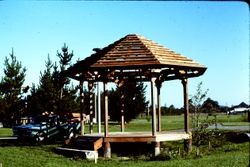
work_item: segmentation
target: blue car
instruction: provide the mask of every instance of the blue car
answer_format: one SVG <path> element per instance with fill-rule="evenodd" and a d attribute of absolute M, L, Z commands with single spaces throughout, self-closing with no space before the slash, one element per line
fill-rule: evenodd
<path fill-rule="evenodd" d="M 74 137 L 77 132 L 78 132 L 80 128 L 80 122 L 76 122 L 66 121 L 64 118 L 63 122 L 58 115 L 40 115 L 35 117 L 34 117 L 30 124 L 14 126 L 13 129 L 13 133 L 18 139 L 22 140 L 27 139 L 31 139 L 38 142 L 44 141 L 48 139 L 59 137 L 63 137 L 65 139 Z"/>

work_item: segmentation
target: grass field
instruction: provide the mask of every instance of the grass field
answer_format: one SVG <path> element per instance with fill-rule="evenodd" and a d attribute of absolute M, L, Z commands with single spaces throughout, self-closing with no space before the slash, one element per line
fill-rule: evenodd
<path fill-rule="evenodd" d="M 78 158 L 77 157 L 73 158 L 65 157 L 59 154 L 55 154 L 53 150 L 58 145 L 25 146 L 6 146 L 0 147 L 0 164 L 4 167 L 11 167 L 15 166 L 22 167 L 79 167 L 107 167 L 105 166 L 114 167 L 120 167 L 124 166 L 129 167 L 150 167 L 154 166 L 161 167 L 177 167 L 175 166 L 186 167 L 196 166 L 205 167 L 222 167 L 220 166 L 229 167 L 247 167 L 249 162 L 249 143 L 243 143 L 239 144 L 234 144 L 226 145 L 218 149 L 209 155 L 204 155 L 198 158 L 182 158 L 164 161 L 147 160 L 147 158 L 141 159 L 122 160 L 121 158 L 116 157 L 111 160 L 105 160 L 100 158 L 97 164 L 94 164 L 94 162 Z"/>
<path fill-rule="evenodd" d="M 162 116 L 162 121 L 161 119 L 162 126 L 162 130 L 168 130 L 183 129 L 184 127 L 184 117 L 183 115 L 179 115 L 177 116 Z M 133 120 L 129 123 L 125 125 L 125 131 L 131 132 L 138 131 L 151 131 L 151 120 L 147 120 L 146 118 L 138 118 L 134 120 Z M 240 115 L 230 115 L 230 116 L 223 114 L 217 116 L 217 122 L 219 123 L 223 123 L 223 125 L 227 125 L 231 126 L 238 125 L 250 126 L 249 122 L 243 122 L 244 118 L 244 116 Z M 0 137 L 3 136 L 12 136 L 12 130 L 8 128 L 0 128 Z M 112 123 L 109 125 L 109 129 L 111 132 L 120 131 L 120 126 L 116 123 Z M 209 120 L 214 119 L 214 116 L 209 116 Z M 94 129 L 94 131 L 97 132 L 97 127 L 95 124 Z M 85 128 L 87 132 L 89 128 L 88 125 Z M 201 116 L 201 118 L 205 118 L 205 116 Z M 191 119 L 190 117 L 190 121 L 191 123 Z"/>
<path fill-rule="evenodd" d="M 12 134 L 12 129 L 10 128 L 0 128 L 0 137 L 11 136 L 12 136 L 13 132 Z"/>
<path fill-rule="evenodd" d="M 97 165 L 92 161 L 85 160 L 78 157 L 65 157 L 54 152 L 55 147 L 62 145 L 60 144 L 34 145 L 24 145 L 14 141 L 10 142 L 0 141 L 0 167 L 11 167 L 15 166 L 22 167 L 88 167 L 107 167 L 105 166 L 114 167 L 118 166 L 120 167 L 124 166 L 129 167 L 150 167 L 154 166 L 161 167 L 174 167 L 178 166 L 185 167 L 193 166 L 210 167 L 222 167 L 220 166 L 229 167 L 233 166 L 242 167 L 247 167 L 249 164 L 249 142 L 240 143 L 226 142 L 219 146 L 214 147 L 212 150 L 205 151 L 200 157 L 195 156 L 195 145 L 192 153 L 186 157 L 178 156 L 165 161 L 159 160 L 152 160 L 146 155 L 142 155 L 138 157 L 127 160 L 125 160 L 115 154 L 112 154 L 112 160 L 106 160 L 99 157 Z M 162 127 L 164 130 L 181 129 L 183 128 L 183 116 L 162 116 Z M 144 131 L 151 130 L 151 122 L 144 118 L 139 118 L 126 125 L 126 131 Z M 222 123 L 234 125 L 249 125 L 249 122 L 242 122 L 243 118 L 241 115 L 234 115 L 229 117 L 225 115 L 217 115 L 217 121 Z M 0 128 L 0 136 L 12 136 L 12 130 L 7 128 Z M 119 131 L 120 129 L 119 125 L 113 124 L 109 127 L 111 131 Z M 183 148 L 183 144 L 181 144 L 177 147 Z M 212 115 L 210 119 L 214 119 Z M 176 146 L 176 142 L 172 145 Z"/>

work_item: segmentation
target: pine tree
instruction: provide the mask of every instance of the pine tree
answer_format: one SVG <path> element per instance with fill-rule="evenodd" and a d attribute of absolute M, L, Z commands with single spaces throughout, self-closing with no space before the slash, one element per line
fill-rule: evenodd
<path fill-rule="evenodd" d="M 46 111 L 49 112 L 53 112 L 59 114 L 74 112 L 78 111 L 79 105 L 76 100 L 77 100 L 77 95 L 76 97 L 77 89 L 72 85 L 69 86 L 70 82 L 68 78 L 62 76 L 60 72 L 64 70 L 70 65 L 73 55 L 73 51 L 70 53 L 68 53 L 68 48 L 65 43 L 62 49 L 62 54 L 57 51 L 57 55 L 59 58 L 59 65 L 55 62 L 53 64 L 49 57 L 45 64 L 46 69 L 40 75 L 40 81 L 37 87 L 33 86 L 31 90 L 31 95 L 29 98 L 30 105 L 29 110 L 30 108 L 30 113 L 36 114 L 40 114 Z"/>
<path fill-rule="evenodd" d="M 61 71 L 58 71 L 54 70 L 55 74 L 54 72 L 55 80 L 57 78 L 59 89 L 60 87 L 60 94 L 58 102 L 58 112 L 64 113 L 67 112 L 77 112 L 79 108 L 79 104 L 76 102 L 77 96 L 76 97 L 77 90 L 73 85 L 69 86 L 68 86 L 70 83 L 70 79 L 66 77 L 61 75 L 61 72 L 65 70 L 71 63 L 72 58 L 74 55 L 72 50 L 69 54 L 68 47 L 65 43 L 61 49 L 62 52 L 57 51 L 57 57 L 59 58 L 60 70 Z"/>
<path fill-rule="evenodd" d="M 6 57 L 5 56 L 4 67 L 5 65 L 4 73 L 4 77 L 2 77 L 0 84 L 0 92 L 1 99 L 0 97 L 1 103 L 1 112 L 5 119 L 6 126 L 11 126 L 14 122 L 16 118 L 20 116 L 20 112 L 22 107 L 21 105 L 21 101 L 22 95 L 21 97 L 22 90 L 22 86 L 25 80 L 25 74 L 26 70 L 25 66 L 23 69 L 21 62 L 15 58 L 13 48 L 10 54 L 10 58 Z"/>
<path fill-rule="evenodd" d="M 108 94 L 109 98 L 109 114 L 112 120 L 116 121 L 120 121 L 121 117 L 120 113 L 121 107 L 121 101 L 116 99 L 120 99 L 122 91 L 123 93 L 124 91 L 124 99 L 125 103 L 124 108 L 124 117 L 126 122 L 128 122 L 137 117 L 138 115 L 146 110 L 147 103 L 145 95 L 145 90 L 146 88 L 143 83 L 135 82 L 128 82 L 123 85 L 122 90 L 117 87 L 116 90 L 112 89 Z"/>
<path fill-rule="evenodd" d="M 73 55 L 74 57 L 73 51 L 70 53 L 68 53 L 68 48 L 66 44 L 64 42 L 64 46 L 61 48 L 62 52 L 63 53 L 61 53 L 57 51 L 57 57 L 59 57 L 60 69 L 60 71 L 62 71 L 66 70 L 67 66 L 69 66 L 71 62 Z M 63 94 L 63 90 L 64 86 L 69 84 L 70 82 L 70 80 L 68 78 L 61 75 L 58 75 L 60 83 L 60 97 L 62 100 Z"/>

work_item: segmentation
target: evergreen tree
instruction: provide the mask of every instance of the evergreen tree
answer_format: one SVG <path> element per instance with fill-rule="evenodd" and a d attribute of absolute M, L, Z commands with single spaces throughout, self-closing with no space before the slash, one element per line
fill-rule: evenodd
<path fill-rule="evenodd" d="M 25 80 L 25 76 L 26 68 L 22 66 L 21 62 L 18 61 L 14 55 L 14 52 L 12 48 L 12 51 L 10 55 L 10 58 L 6 57 L 5 56 L 4 67 L 5 65 L 4 73 L 4 77 L 2 77 L 0 84 L 0 93 L 1 107 L 0 111 L 3 116 L 4 120 L 5 126 L 10 126 L 14 123 L 15 119 L 21 115 L 21 110 L 23 106 L 21 106 L 22 92 L 22 86 Z"/>
<path fill-rule="evenodd" d="M 79 110 L 79 104 L 76 102 L 77 96 L 76 97 L 77 90 L 73 85 L 69 86 L 68 86 L 70 83 L 70 79 L 61 75 L 61 72 L 65 70 L 71 63 L 72 58 L 74 55 L 72 50 L 69 54 L 68 47 L 65 43 L 61 49 L 62 52 L 61 53 L 57 51 L 57 57 L 59 57 L 60 71 L 58 71 L 54 70 L 54 80 L 57 81 L 58 81 L 58 86 L 60 90 L 60 95 L 58 101 L 58 112 L 75 112 Z"/>
<path fill-rule="evenodd" d="M 45 63 L 45 68 L 46 68 L 43 72 L 40 72 L 40 78 L 39 85 L 36 89 L 34 86 L 31 92 L 33 96 L 33 99 L 29 99 L 33 102 L 29 105 L 33 108 L 30 109 L 34 111 L 31 111 L 31 113 L 40 113 L 40 114 L 47 111 L 48 112 L 54 112 L 56 108 L 56 100 L 58 96 L 59 98 L 58 92 L 55 87 L 54 85 L 53 78 L 53 73 L 52 68 L 53 70 L 53 64 L 48 55 L 48 58 L 46 62 Z M 37 101 L 33 100 L 36 99 Z M 37 108 L 33 107 L 36 106 Z"/>
<path fill-rule="evenodd" d="M 77 102 L 77 95 L 76 97 L 77 89 L 72 85 L 69 86 L 70 82 L 68 78 L 62 76 L 60 72 L 64 70 L 70 65 L 73 55 L 73 51 L 70 53 L 68 53 L 68 48 L 65 43 L 62 49 L 62 53 L 57 52 L 57 56 L 60 58 L 59 63 L 59 67 L 56 62 L 53 64 L 49 57 L 45 64 L 46 69 L 41 73 L 40 80 L 39 84 L 37 88 L 33 85 L 31 92 L 31 96 L 29 98 L 30 108 L 30 113 L 36 114 L 40 114 L 46 111 L 49 112 L 53 112 L 59 114 L 64 113 L 75 112 L 79 110 L 79 105 Z"/>
<path fill-rule="evenodd" d="M 62 52 L 63 53 L 61 53 L 57 51 L 57 57 L 59 57 L 60 69 L 60 71 L 62 71 L 66 70 L 67 66 L 69 66 L 71 62 L 73 55 L 74 57 L 73 50 L 70 54 L 68 51 L 68 48 L 66 44 L 64 42 L 64 46 L 61 48 Z M 63 76 L 59 73 L 58 77 L 60 86 L 60 98 L 62 99 L 63 94 L 63 90 L 64 86 L 69 84 L 70 82 L 70 80 L 66 77 Z"/>
<path fill-rule="evenodd" d="M 145 95 L 145 90 L 146 88 L 143 83 L 135 82 L 128 82 L 123 85 L 122 90 L 118 88 L 115 89 L 117 90 L 113 90 L 109 91 L 109 114 L 112 120 L 116 121 L 120 121 L 121 117 L 120 113 L 121 111 L 121 101 L 119 100 L 121 96 L 121 92 L 124 92 L 124 103 L 125 101 L 124 110 L 124 118 L 126 122 L 128 122 L 137 117 L 138 115 L 146 110 L 147 103 Z"/>

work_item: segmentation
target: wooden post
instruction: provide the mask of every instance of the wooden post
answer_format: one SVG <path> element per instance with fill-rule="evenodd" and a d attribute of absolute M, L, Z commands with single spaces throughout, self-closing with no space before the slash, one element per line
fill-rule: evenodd
<path fill-rule="evenodd" d="M 99 85 L 100 87 L 99 82 L 97 82 L 97 116 L 98 128 L 98 132 L 100 135 L 101 131 L 101 99 L 99 87 Z"/>
<path fill-rule="evenodd" d="M 124 132 L 125 130 L 125 126 L 124 113 L 124 93 L 122 90 L 121 99 L 121 132 Z"/>
<path fill-rule="evenodd" d="M 124 89 L 123 88 L 124 82 L 122 81 L 118 83 L 118 86 L 120 90 L 121 94 L 120 100 L 121 104 L 121 124 L 120 122 L 121 126 L 120 124 L 121 128 L 121 132 L 124 132 L 125 131 L 125 127 L 124 112 L 124 105 L 125 101 L 124 100 L 125 95 L 124 94 Z"/>
<path fill-rule="evenodd" d="M 108 135 L 108 93 L 106 89 L 107 85 L 107 82 L 104 82 L 103 84 L 104 98 L 104 114 L 105 112 L 104 118 L 105 116 L 104 120 L 105 118 L 104 122 L 105 120 L 104 124 L 105 128 L 104 126 L 104 136 L 107 137 Z"/>
<path fill-rule="evenodd" d="M 80 134 L 83 135 L 84 135 L 84 120 L 83 115 L 84 111 L 83 113 L 84 107 L 84 100 L 83 85 L 83 81 L 80 81 L 79 87 L 80 89 L 80 116 L 81 126 L 81 130 Z"/>
<path fill-rule="evenodd" d="M 156 112 L 154 99 L 155 95 L 154 85 L 155 81 L 155 78 L 151 78 L 151 98 L 152 112 L 152 136 L 155 136 L 156 134 Z"/>
<path fill-rule="evenodd" d="M 106 80 L 103 84 L 104 98 L 104 108 L 105 112 L 104 110 L 105 115 L 104 118 L 105 116 L 104 131 L 104 136 L 105 138 L 108 137 L 109 130 L 108 127 L 108 93 L 106 89 L 107 85 L 107 84 Z M 110 143 L 109 141 L 105 141 L 104 144 L 105 144 L 104 147 L 104 157 L 107 158 L 111 158 L 111 148 Z"/>
<path fill-rule="evenodd" d="M 93 82 L 89 81 L 88 83 L 89 97 L 89 119 L 90 117 L 89 124 L 89 133 L 92 134 L 93 132 L 93 115 L 94 111 L 92 110 L 94 110 L 93 101 Z"/>
<path fill-rule="evenodd" d="M 189 113 L 188 98 L 188 85 L 187 87 L 188 83 L 188 81 L 185 77 L 182 81 L 183 86 L 183 90 L 184 104 L 184 129 L 186 133 L 189 133 Z"/>
<path fill-rule="evenodd" d="M 156 80 L 155 82 L 157 90 L 157 117 L 158 115 L 157 122 L 157 131 L 160 132 L 161 132 L 161 110 L 160 95 L 161 84 L 163 84 L 158 80 Z M 154 156 L 158 156 L 160 153 L 160 142 L 155 142 L 155 145 Z"/>
<path fill-rule="evenodd" d="M 161 87 L 161 83 L 159 80 L 156 85 L 157 89 L 157 115 L 158 117 L 157 122 L 158 120 L 157 125 L 157 131 L 160 132 L 161 132 L 161 110 L 160 95 Z"/>
<path fill-rule="evenodd" d="M 104 157 L 109 159 L 110 157 L 111 159 L 111 149 L 110 142 L 107 141 L 103 144 L 105 144 L 104 149 Z"/>
<path fill-rule="evenodd" d="M 154 156 L 158 156 L 160 153 L 160 142 L 156 142 L 154 143 L 155 145 Z"/>
<path fill-rule="evenodd" d="M 190 134 L 189 125 L 189 112 L 188 95 L 188 80 L 187 78 L 183 78 L 182 80 L 183 88 L 184 104 L 184 129 L 186 133 Z M 192 148 L 192 138 L 191 138 L 187 140 L 184 140 L 184 149 L 187 151 L 185 152 L 190 152 Z"/>

